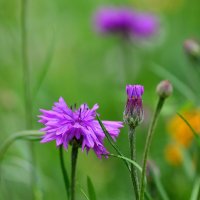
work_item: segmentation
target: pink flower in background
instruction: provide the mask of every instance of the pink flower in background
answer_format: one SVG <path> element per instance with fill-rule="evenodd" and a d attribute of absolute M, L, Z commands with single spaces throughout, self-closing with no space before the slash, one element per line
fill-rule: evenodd
<path fill-rule="evenodd" d="M 151 36 L 155 34 L 157 31 L 159 27 L 159 23 L 157 17 L 149 13 L 141 12 L 128 8 L 108 7 L 107 7 L 99 9 L 95 14 L 94 19 L 94 24 L 97 31 L 104 34 L 118 34 L 127 37 L 133 37 L 146 38 Z"/>

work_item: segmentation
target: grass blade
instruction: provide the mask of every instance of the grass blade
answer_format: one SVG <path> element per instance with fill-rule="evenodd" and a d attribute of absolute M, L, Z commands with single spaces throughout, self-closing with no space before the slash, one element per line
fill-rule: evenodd
<path fill-rule="evenodd" d="M 95 191 L 94 186 L 89 176 L 87 176 L 87 185 L 89 197 L 90 200 L 96 200 L 96 195 Z"/>
<path fill-rule="evenodd" d="M 169 198 L 164 188 L 160 179 L 152 169 L 152 171 L 153 179 L 157 189 L 158 189 L 158 191 L 162 200 L 169 200 Z"/>
<path fill-rule="evenodd" d="M 186 123 L 186 124 L 190 129 L 192 132 L 195 138 L 195 139 L 199 146 L 200 146 L 200 137 L 193 128 L 190 124 L 184 117 L 182 117 L 184 116 L 179 113 L 176 114 Z"/>
<path fill-rule="evenodd" d="M 41 67 L 41 70 L 37 79 L 35 80 L 37 81 L 34 88 L 33 94 L 33 98 L 35 98 L 36 97 L 43 82 L 45 78 L 51 64 L 53 57 L 55 46 L 55 38 L 53 35 L 53 38 L 49 48 L 48 47 L 49 51 L 47 53 L 46 58 L 44 62 Z"/>
<path fill-rule="evenodd" d="M 106 137 L 108 140 L 108 141 L 115 150 L 117 153 L 119 155 L 123 157 L 124 157 L 124 156 L 121 151 L 120 151 L 118 147 L 114 142 L 114 141 L 106 129 L 102 122 L 98 116 L 96 116 L 99 123 L 103 131 L 106 136 Z M 130 167 L 128 162 L 127 160 L 123 160 L 125 164 L 129 171 L 130 171 Z"/>
<path fill-rule="evenodd" d="M 198 177 L 194 184 L 192 192 L 190 199 L 191 200 L 198 200 L 199 199 L 198 196 L 199 198 L 200 184 L 200 178 Z"/>
<path fill-rule="evenodd" d="M 141 166 L 138 165 L 140 164 L 138 164 L 134 161 L 124 156 L 111 154 L 108 154 L 108 156 L 116 157 L 121 159 L 127 161 L 132 164 L 141 172 L 142 172 L 142 170 Z"/>
<path fill-rule="evenodd" d="M 84 196 L 86 200 L 90 200 L 90 199 L 84 191 L 83 189 L 80 189 L 81 192 Z"/>
<path fill-rule="evenodd" d="M 69 200 L 70 198 L 70 183 L 69 178 L 65 165 L 63 154 L 63 149 L 62 145 L 59 149 L 59 151 L 60 163 L 63 177 L 66 191 L 68 199 Z"/>

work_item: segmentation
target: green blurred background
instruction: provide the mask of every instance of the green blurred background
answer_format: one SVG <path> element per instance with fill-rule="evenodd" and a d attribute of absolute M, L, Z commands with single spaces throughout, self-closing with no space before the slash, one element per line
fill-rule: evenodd
<path fill-rule="evenodd" d="M 189 102 L 198 106 L 198 77 L 194 78 L 195 73 L 183 50 L 183 43 L 185 39 L 193 37 L 198 39 L 200 32 L 200 0 L 145 0 L 141 1 L 127 0 L 82 1 L 50 0 L 28 0 L 28 53 L 31 70 L 31 80 L 34 99 L 34 130 L 42 127 L 38 122 L 39 108 L 50 109 L 53 104 L 61 95 L 70 106 L 75 103 L 79 104 L 86 102 L 91 106 L 97 102 L 100 106 L 99 112 L 102 119 L 117 120 L 123 120 L 123 112 L 126 100 L 125 87 L 127 83 L 134 84 L 144 84 L 145 90 L 143 98 L 145 109 L 145 121 L 137 130 L 137 157 L 140 164 L 148 126 L 157 99 L 155 88 L 158 82 L 163 79 L 169 79 L 175 84 L 174 95 L 167 101 L 158 124 L 151 150 L 151 157 L 160 169 L 162 181 L 171 199 L 188 200 L 191 192 L 192 183 L 184 174 L 182 167 L 174 168 L 167 164 L 164 157 L 164 146 L 169 140 L 165 126 L 169 117 L 173 115 L 180 109 Z M 22 73 L 20 15 L 21 5 L 20 0 L 0 0 L 0 141 L 4 140 L 10 134 L 25 129 L 25 122 Z M 133 44 L 128 47 L 129 66 L 125 66 L 124 58 L 121 54 L 121 42 L 115 37 L 104 37 L 96 33 L 93 26 L 92 17 L 98 7 L 108 5 L 127 6 L 140 10 L 154 12 L 160 19 L 160 30 L 157 36 L 142 43 Z M 80 152 L 78 161 L 77 184 L 78 199 L 86 199 L 81 192 L 81 188 L 87 192 L 86 179 L 89 174 L 94 183 L 99 199 L 112 200 L 132 199 L 132 187 L 129 175 L 125 167 L 121 161 L 114 158 L 99 160 L 91 150 L 88 155 Z M 30 199 L 30 162 L 27 142 L 17 141 L 8 151 L 2 164 L 0 191 L 0 200 L 25 200 Z M 59 199 L 66 199 L 65 191 L 58 158 L 58 150 L 53 142 L 41 145 L 38 141 L 35 146 L 37 159 L 38 193 L 38 199 L 50 200 Z M 121 132 L 117 142 L 125 154 L 129 155 L 127 132 L 127 126 Z M 44 66 L 48 66 L 48 72 L 37 94 L 34 93 L 34 87 Z M 194 98 L 179 85 L 175 83 L 177 79 L 181 80 L 194 94 Z M 67 168 L 70 170 L 70 149 L 65 154 Z M 124 77 L 124 70 L 129 70 L 128 77 Z M 111 152 L 115 151 L 106 143 L 107 147 Z M 167 70 L 168 74 L 161 70 Z"/>

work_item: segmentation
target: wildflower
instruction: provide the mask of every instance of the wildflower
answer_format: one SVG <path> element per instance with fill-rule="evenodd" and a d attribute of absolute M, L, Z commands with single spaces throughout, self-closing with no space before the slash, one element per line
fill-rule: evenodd
<path fill-rule="evenodd" d="M 124 119 L 125 123 L 129 125 L 130 126 L 135 127 L 139 125 L 143 120 L 144 114 L 142 103 L 142 98 L 141 98 L 144 92 L 144 87 L 140 85 L 127 85 L 126 87 L 127 97 L 127 101 L 124 113 Z"/>
<path fill-rule="evenodd" d="M 95 26 L 98 32 L 105 34 L 119 34 L 120 36 L 131 37 L 135 37 L 144 38 L 149 37 L 153 35 L 157 32 L 158 26 L 158 21 L 156 17 L 148 13 L 146 13 L 138 12 L 129 8 L 105 7 L 107 8 L 102 8 L 97 11 L 95 15 L 94 20 Z"/>
<path fill-rule="evenodd" d="M 165 149 L 165 157 L 166 159 L 171 165 L 176 166 L 180 165 L 181 164 L 183 159 L 181 151 L 178 144 L 174 143 L 170 143 L 172 144 L 168 144 Z"/>
<path fill-rule="evenodd" d="M 168 80 L 164 80 L 162 81 L 158 84 L 156 89 L 157 93 L 160 97 L 165 98 L 171 95 L 173 91 L 173 88 L 171 84 Z"/>
<path fill-rule="evenodd" d="M 183 146 L 184 147 L 189 147 L 194 137 L 192 132 L 185 122 L 178 116 L 176 114 L 169 122 L 168 127 L 167 127 L 169 132 L 173 138 L 178 144 Z M 200 110 L 196 109 L 197 110 L 192 110 L 182 113 L 182 114 L 184 117 L 197 133 L 200 133 Z"/>
<path fill-rule="evenodd" d="M 52 108 L 52 110 L 45 110 L 41 109 L 42 115 L 38 116 L 42 119 L 38 121 L 46 126 L 40 130 L 45 133 L 41 142 L 44 143 L 49 142 L 55 140 L 57 147 L 63 145 L 64 149 L 68 149 L 68 145 L 72 143 L 82 147 L 82 152 L 86 148 L 87 153 L 92 148 L 99 158 L 103 154 L 107 154 L 108 152 L 104 146 L 103 142 L 105 135 L 100 126 L 98 122 L 95 118 L 97 114 L 96 111 L 99 107 L 96 103 L 91 110 L 86 104 L 82 104 L 79 109 L 71 110 L 61 96 L 58 103 L 57 101 Z M 119 129 L 123 127 L 122 122 L 106 121 L 102 121 L 105 127 L 110 134 L 113 139 L 117 137 L 119 133 Z"/>

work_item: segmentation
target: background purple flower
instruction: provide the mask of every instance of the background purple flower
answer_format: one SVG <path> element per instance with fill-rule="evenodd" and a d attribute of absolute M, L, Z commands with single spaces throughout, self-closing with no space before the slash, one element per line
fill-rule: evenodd
<path fill-rule="evenodd" d="M 159 24 L 158 23 L 158 19 L 153 15 L 149 13 L 140 12 L 127 8 L 108 7 L 106 8 L 102 8 L 97 11 L 94 17 L 94 22 L 96 29 L 98 32 L 107 34 L 108 33 L 112 33 L 119 34 L 124 36 L 137 37 L 145 38 L 153 35 L 157 32 Z"/>
<path fill-rule="evenodd" d="M 56 145 L 59 146 L 63 145 L 64 148 L 67 149 L 69 144 L 73 141 L 76 141 L 78 145 L 82 147 L 83 152 L 85 148 L 87 152 L 92 148 L 99 158 L 103 154 L 107 154 L 108 152 L 104 146 L 103 142 L 105 135 L 100 126 L 98 122 L 95 118 L 97 114 L 96 111 L 99 107 L 96 103 L 91 110 L 86 104 L 82 104 L 79 109 L 71 110 L 67 105 L 62 97 L 55 104 L 51 110 L 45 110 L 41 109 L 42 115 L 38 116 L 42 119 L 38 121 L 46 126 L 40 130 L 45 133 L 41 142 L 44 143 L 54 140 L 56 141 Z M 102 121 L 105 127 L 110 134 L 113 139 L 117 137 L 119 133 L 119 129 L 123 127 L 122 122 L 106 121 Z"/>

